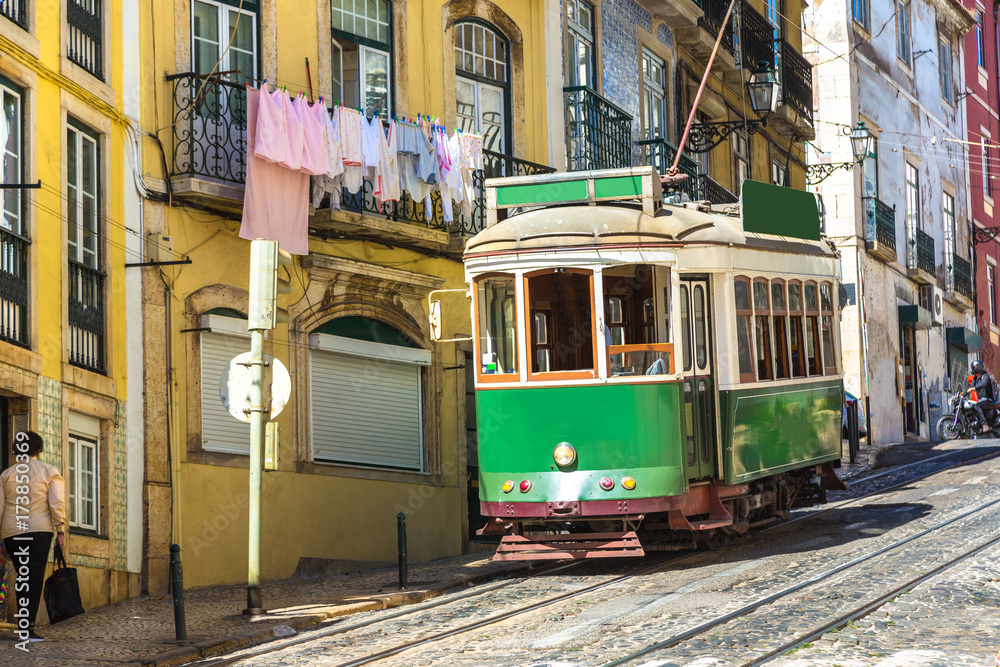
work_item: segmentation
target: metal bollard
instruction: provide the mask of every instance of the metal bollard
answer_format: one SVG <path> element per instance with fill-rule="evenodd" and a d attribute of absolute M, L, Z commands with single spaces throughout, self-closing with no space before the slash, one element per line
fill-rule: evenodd
<path fill-rule="evenodd" d="M 183 594 L 183 585 L 182 570 L 180 558 L 180 546 L 174 543 L 170 548 L 170 554 L 171 585 L 174 609 L 175 631 L 176 640 L 186 640 L 187 638 Z"/>
<path fill-rule="evenodd" d="M 871 419 L 870 396 L 865 396 L 866 406 L 865 412 L 866 418 L 866 434 L 865 438 L 867 447 L 872 444 L 872 428 Z"/>
<path fill-rule="evenodd" d="M 399 564 L 399 589 L 405 589 L 407 585 L 407 557 L 405 513 L 401 512 L 397 515 L 398 560 Z"/>
<path fill-rule="evenodd" d="M 850 404 L 848 411 L 848 430 L 849 448 L 850 464 L 856 463 L 860 447 L 859 437 L 860 433 L 859 428 L 858 403 L 855 401 Z"/>

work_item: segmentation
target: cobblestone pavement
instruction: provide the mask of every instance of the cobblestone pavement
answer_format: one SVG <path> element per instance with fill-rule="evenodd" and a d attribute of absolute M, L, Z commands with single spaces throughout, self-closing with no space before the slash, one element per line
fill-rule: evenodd
<path fill-rule="evenodd" d="M 757 536 L 716 553 L 695 554 L 685 562 L 505 621 L 400 653 L 376 663 L 390 667 L 445 665 L 548 666 L 597 665 L 640 649 L 786 587 L 933 526 L 982 502 L 1000 484 L 1000 468 L 988 461 L 971 469 L 962 467 L 888 493 L 885 497 Z M 674 665 L 737 665 L 826 620 L 929 569 L 928 562 L 940 562 L 961 552 L 968 541 L 980 542 L 997 532 L 1000 505 L 887 554 L 679 646 L 635 662 L 648 667 Z M 485 604 L 436 610 L 297 645 L 262 656 L 249 657 L 238 664 L 271 667 L 298 665 L 340 665 L 534 602 L 542 590 L 535 579 L 531 585 L 510 588 Z M 928 632 L 944 633 L 950 622 L 945 597 L 936 613 L 914 614 L 915 629 L 868 652 L 858 644 L 846 658 L 857 664 L 876 664 L 886 658 L 903 660 L 883 664 L 988 664 L 996 647 L 989 645 L 1000 619 L 983 621 L 969 613 L 965 625 L 946 631 L 954 642 L 940 648 Z M 838 643 L 829 640 L 824 654 L 806 658 L 821 645 L 802 649 L 782 661 L 812 659 L 811 665 L 841 664 Z M 915 649 L 937 652 L 937 662 L 907 662 Z M 950 595 L 962 595 L 962 586 L 934 583 Z M 865 619 L 839 635 L 861 631 Z M 948 447 L 978 447 L 978 443 L 949 443 Z M 957 570 L 946 574 L 962 582 Z"/>

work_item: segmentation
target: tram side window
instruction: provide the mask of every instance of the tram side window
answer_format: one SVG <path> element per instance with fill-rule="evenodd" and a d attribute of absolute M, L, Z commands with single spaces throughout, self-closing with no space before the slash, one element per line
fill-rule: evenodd
<path fill-rule="evenodd" d="M 630 345 L 652 343 L 656 342 L 656 317 L 653 286 L 653 267 L 649 265 L 627 265 L 606 268 L 603 272 L 603 289 L 605 296 L 605 322 L 607 330 L 606 345 Z"/>
<path fill-rule="evenodd" d="M 789 339 L 791 356 L 792 377 L 806 377 L 805 349 L 804 344 L 802 298 L 802 285 L 797 281 L 789 281 L 788 286 Z"/>
<path fill-rule="evenodd" d="M 769 305 L 768 282 L 764 279 L 756 279 L 753 283 L 753 296 L 755 319 L 756 362 L 758 380 L 768 380 L 773 379 L 772 368 L 772 356 L 770 326 L 770 310 Z"/>
<path fill-rule="evenodd" d="M 835 349 L 835 343 L 833 323 L 833 317 L 832 284 L 828 282 L 820 283 L 821 328 L 822 332 L 824 369 L 826 374 L 836 374 L 838 369 L 837 359 Z"/>
<path fill-rule="evenodd" d="M 807 282 L 804 286 L 805 304 L 806 315 L 805 320 L 805 349 L 808 372 L 809 376 L 822 374 L 820 354 L 820 343 L 819 338 L 820 334 L 818 323 L 819 310 L 816 283 Z"/>
<path fill-rule="evenodd" d="M 751 340 L 751 320 L 753 313 L 751 306 L 749 279 L 740 277 L 735 279 L 735 295 L 737 339 L 737 347 L 740 377 L 740 382 L 752 382 L 756 380 L 753 361 L 753 350 Z"/>
<path fill-rule="evenodd" d="M 775 360 L 775 379 L 788 379 L 790 375 L 787 324 L 787 314 L 785 288 L 784 282 L 780 280 L 772 280 L 771 285 L 772 329 L 774 336 Z"/>
<path fill-rule="evenodd" d="M 478 339 L 481 375 L 517 374 L 517 321 L 515 295 L 515 278 L 511 276 L 496 276 L 477 280 L 478 332 Z"/>
<path fill-rule="evenodd" d="M 680 284 L 680 303 L 681 337 L 683 372 L 689 372 L 692 368 L 692 354 L 690 328 L 690 294 L 687 284 Z"/>
<path fill-rule="evenodd" d="M 531 327 L 531 373 L 567 371 L 594 371 L 593 324 L 591 273 L 572 269 L 556 270 L 527 277 L 527 294 Z"/>

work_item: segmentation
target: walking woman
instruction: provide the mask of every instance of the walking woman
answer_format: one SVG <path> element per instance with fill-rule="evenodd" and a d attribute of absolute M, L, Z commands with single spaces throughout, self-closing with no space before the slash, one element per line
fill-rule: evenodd
<path fill-rule="evenodd" d="M 42 593 L 45 571 L 52 540 L 53 530 L 57 531 L 56 543 L 62 548 L 66 523 L 64 480 L 56 468 L 39 460 L 44 444 L 40 435 L 29 431 L 16 433 L 12 449 L 14 464 L 0 474 L 0 533 L 9 561 L 16 572 L 27 570 L 27 590 L 9 591 L 18 606 L 16 621 L 21 632 L 27 631 L 27 638 L 34 641 L 43 640 L 35 632 L 35 622 Z M 27 601 L 27 618 L 23 616 L 21 601 Z"/>

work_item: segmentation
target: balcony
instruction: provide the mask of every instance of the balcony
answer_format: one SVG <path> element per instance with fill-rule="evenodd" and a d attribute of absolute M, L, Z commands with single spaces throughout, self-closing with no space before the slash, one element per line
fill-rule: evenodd
<path fill-rule="evenodd" d="M 677 154 L 677 148 L 664 139 L 651 139 L 638 142 L 641 151 L 640 164 L 653 166 L 658 174 L 662 174 L 672 166 Z M 701 195 L 700 183 L 698 176 L 699 165 L 696 161 L 686 155 L 682 155 L 678 168 L 683 173 L 688 175 L 688 179 L 679 185 L 679 190 L 687 194 L 691 201 L 697 201 L 705 198 Z"/>
<path fill-rule="evenodd" d="M 956 254 L 952 254 L 947 269 L 945 299 L 963 311 L 971 311 L 974 307 L 971 267 L 969 261 Z"/>
<path fill-rule="evenodd" d="M 672 30 L 695 27 L 702 15 L 701 0 L 639 0 L 640 4 L 646 8 L 652 15 L 663 20 Z"/>
<path fill-rule="evenodd" d="M 746 0 L 742 0 L 738 5 L 739 15 L 739 37 L 736 47 L 736 51 L 741 69 L 740 77 L 757 69 L 760 62 L 766 62 L 773 70 L 775 65 L 775 30 L 773 25 L 761 14 L 752 7 Z"/>
<path fill-rule="evenodd" d="M 24 29 L 28 28 L 28 0 L 0 0 L 0 14 L 17 24 Z"/>
<path fill-rule="evenodd" d="M 70 259 L 69 266 L 69 307 L 68 318 L 70 334 L 69 351 L 69 360 L 72 365 L 99 373 L 105 373 L 105 320 L 104 285 L 106 276 L 104 272 L 77 262 Z"/>
<path fill-rule="evenodd" d="M 632 116 L 599 95 L 588 86 L 564 87 L 567 134 L 567 170 L 574 171 L 625 168 L 632 166 Z"/>
<path fill-rule="evenodd" d="M 865 216 L 866 228 L 865 232 L 866 248 L 870 254 L 886 262 L 893 262 L 897 260 L 896 245 L 895 208 L 889 206 L 875 197 L 867 197 L 862 199 L 865 209 Z"/>
<path fill-rule="evenodd" d="M 936 282 L 935 243 L 933 237 L 919 229 L 911 229 L 908 235 L 908 248 L 907 265 L 909 277 L 916 282 L 923 284 L 931 284 Z"/>
<path fill-rule="evenodd" d="M 714 180 L 706 174 L 699 175 L 699 184 L 701 199 L 708 201 L 714 205 L 734 204 L 739 201 L 739 197 Z"/>
<path fill-rule="evenodd" d="M 67 58 L 99 79 L 104 80 L 103 51 L 102 0 L 66 0 L 66 18 L 68 27 Z M 4 0 L 3 5 L 14 4 Z M 27 0 L 22 0 L 19 4 L 27 3 Z"/>
<path fill-rule="evenodd" d="M 781 100 L 778 108 L 771 118 L 781 131 L 798 133 L 804 139 L 815 139 L 815 132 L 813 128 L 813 98 L 812 65 L 790 44 L 783 39 L 776 42 L 777 69 L 780 73 L 781 91 Z"/>
<path fill-rule="evenodd" d="M 0 228 L 0 340 L 23 346 L 29 346 L 28 308 L 29 304 L 28 273 L 29 260 L 28 256 L 29 240 L 8 230 Z"/>
<path fill-rule="evenodd" d="M 678 43 L 682 47 L 697 61 L 706 62 L 710 56 L 722 25 L 729 4 L 728 0 L 701 0 L 702 15 L 698 20 L 698 26 L 675 30 L 675 37 Z M 732 18 L 726 24 L 720 49 L 713 67 L 715 71 L 733 70 L 736 66 L 734 55 L 733 23 Z"/>

